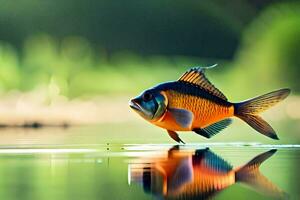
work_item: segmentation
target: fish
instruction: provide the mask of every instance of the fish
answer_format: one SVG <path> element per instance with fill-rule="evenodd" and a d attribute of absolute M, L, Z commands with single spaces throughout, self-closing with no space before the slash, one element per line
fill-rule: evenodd
<path fill-rule="evenodd" d="M 206 138 L 210 138 L 217 134 L 230 125 L 233 117 L 237 117 L 245 122 L 258 132 L 272 139 L 279 140 L 275 131 L 259 114 L 264 111 L 275 105 L 286 98 L 290 93 L 290 88 L 285 88 L 281 89 L 237 103 L 230 102 L 223 93 L 212 84 L 206 77 L 205 70 L 213 68 L 217 65 L 207 67 L 194 67 L 187 71 L 177 80 L 163 83 L 153 87 L 144 91 L 138 96 L 129 101 L 129 106 L 145 120 L 157 126 L 167 130 L 170 137 L 178 143 L 185 143 L 179 136 L 177 131 L 192 131 Z"/>
<path fill-rule="evenodd" d="M 129 165 L 129 170 L 128 175 L 130 185 L 136 183 L 142 185 L 145 193 L 149 193 L 158 199 L 210 199 L 218 194 L 225 189 L 237 183 L 241 183 L 253 189 L 257 192 L 270 197 L 276 197 L 276 199 L 286 199 L 289 195 L 269 180 L 260 172 L 259 168 L 261 164 L 275 154 L 277 150 L 273 149 L 260 154 L 255 157 L 247 163 L 241 166 L 235 168 L 228 162 L 208 148 L 202 149 L 197 149 L 193 151 L 181 150 L 177 145 L 170 149 L 166 158 L 156 155 L 151 158 L 145 158 L 137 159 Z"/>

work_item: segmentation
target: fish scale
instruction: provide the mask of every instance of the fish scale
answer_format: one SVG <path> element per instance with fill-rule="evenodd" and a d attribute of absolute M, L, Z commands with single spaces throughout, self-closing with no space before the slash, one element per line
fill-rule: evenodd
<path fill-rule="evenodd" d="M 170 91 L 166 91 L 169 101 L 169 107 L 186 109 L 192 111 L 194 115 L 193 127 L 191 128 L 200 128 L 204 127 L 209 124 L 213 123 L 227 117 L 230 117 L 230 114 L 234 114 L 229 112 L 230 108 L 230 107 L 224 105 L 220 105 L 214 102 L 204 98 L 198 97 L 200 96 L 195 96 L 183 94 L 173 90 L 168 90 Z"/>

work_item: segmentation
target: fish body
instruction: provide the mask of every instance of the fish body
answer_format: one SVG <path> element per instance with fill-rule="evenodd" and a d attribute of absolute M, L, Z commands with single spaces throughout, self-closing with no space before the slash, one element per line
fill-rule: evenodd
<path fill-rule="evenodd" d="M 191 131 L 196 128 L 203 128 L 209 125 L 227 118 L 234 116 L 234 108 L 233 104 L 226 101 L 216 96 L 215 96 L 196 86 L 182 82 L 175 82 L 170 82 L 159 85 L 152 89 L 159 91 L 167 97 L 168 101 L 168 108 L 164 114 L 159 118 L 152 121 L 151 122 L 156 125 L 171 131 Z M 192 123 L 187 127 L 183 127 L 179 125 L 173 117 L 171 112 L 169 110 L 174 108 L 177 109 L 183 109 L 191 111 L 193 115 Z"/>
<path fill-rule="evenodd" d="M 193 152 L 185 153 L 178 149 L 170 149 L 167 159 L 158 158 L 154 157 L 151 159 L 135 161 L 129 168 L 129 176 L 131 181 L 142 183 L 145 191 L 149 192 L 158 197 L 162 196 L 162 199 L 207 199 L 215 195 L 219 192 L 233 185 L 238 182 L 243 183 L 266 195 L 274 196 L 278 198 L 286 197 L 286 193 L 276 186 L 260 173 L 259 168 L 262 163 L 274 154 L 277 150 L 271 150 L 257 156 L 247 163 L 245 165 L 235 168 L 228 162 L 217 155 L 207 148 L 208 149 L 200 149 Z"/>
<path fill-rule="evenodd" d="M 229 102 L 224 94 L 213 85 L 205 76 L 205 70 L 213 67 L 193 68 L 184 73 L 177 81 L 163 83 L 156 86 L 145 91 L 140 95 L 130 101 L 130 107 L 145 119 L 151 123 L 167 130 L 170 137 L 176 141 L 184 143 L 180 138 L 176 131 L 193 131 L 198 134 L 207 138 L 212 137 L 231 124 L 231 118 L 236 117 L 240 118 L 253 128 L 264 135 L 274 139 L 279 139 L 271 126 L 259 116 L 259 114 L 286 98 L 290 94 L 290 89 L 282 89 L 265 94 L 242 102 L 236 103 Z"/>

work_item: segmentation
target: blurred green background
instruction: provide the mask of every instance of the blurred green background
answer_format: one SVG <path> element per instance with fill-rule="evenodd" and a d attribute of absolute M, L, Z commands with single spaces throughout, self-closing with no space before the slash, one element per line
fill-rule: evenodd
<path fill-rule="evenodd" d="M 162 82 L 176 79 L 190 67 L 211 65 L 217 63 L 218 67 L 208 72 L 208 77 L 233 103 L 286 86 L 292 89 L 292 95 L 276 113 L 272 113 L 270 119 L 276 118 L 299 122 L 300 118 L 300 100 L 297 96 L 300 91 L 300 82 L 298 77 L 300 73 L 300 60 L 298 55 L 300 48 L 300 3 L 295 1 L 268 0 L 264 1 L 235 0 L 230 2 L 223 0 L 207 1 L 151 0 L 153 1 L 91 0 L 85 1 L 63 0 L 41 1 L 35 0 L 19 1 L 0 0 L 0 97 L 0 105 L 3 115 L 0 119 L 5 124 L 19 124 L 41 119 L 49 123 L 49 118 L 64 123 L 95 123 L 115 121 L 119 122 L 125 119 L 138 119 L 138 117 L 130 114 L 127 104 L 129 98 L 154 85 Z M 98 108 L 97 114 L 88 112 L 93 112 Z M 299 130 L 298 124 L 294 130 Z M 103 113 L 107 114 L 104 118 Z"/>
<path fill-rule="evenodd" d="M 262 167 L 263 173 L 275 183 L 296 198 L 300 196 L 297 186 L 299 160 L 299 153 L 294 146 L 279 146 L 283 144 L 300 144 L 300 55 L 300 2 L 296 0 L 209 0 L 205 1 L 187 0 L 144 1 L 138 0 L 43 0 L 0 0 L 0 199 L 118 199 L 121 195 L 125 199 L 154 198 L 143 193 L 142 188 L 137 185 L 129 186 L 127 182 L 128 159 L 149 151 L 140 147 L 135 151 L 126 150 L 126 145 L 151 143 L 164 145 L 155 148 L 163 148 L 167 143 L 174 144 L 165 131 L 146 122 L 128 108 L 128 100 L 145 89 L 165 81 L 175 80 L 190 67 L 211 65 L 216 63 L 220 66 L 206 72 L 208 77 L 232 102 L 237 102 L 284 87 L 292 88 L 292 95 L 275 108 L 263 114 L 264 118 L 272 125 L 277 132 L 280 140 L 272 140 L 258 133 L 243 122 L 236 120 L 233 125 L 209 140 L 194 134 L 181 134 L 184 141 L 205 147 L 216 145 L 220 155 L 240 166 L 264 149 L 279 148 L 278 154 Z M 236 185 L 223 192 L 218 199 L 227 199 L 231 197 L 247 199 L 263 199 L 267 198 Z M 55 128 L 33 129 L 22 129 L 29 127 L 40 128 L 42 124 L 50 126 L 97 124 L 93 126 L 75 126 L 68 129 Z M 238 142 L 230 143 L 234 148 L 223 148 L 224 142 Z M 257 144 L 262 143 L 268 144 L 263 147 Z M 17 129 L 7 126 L 22 127 Z"/>
<path fill-rule="evenodd" d="M 252 95 L 254 91 L 258 93 L 281 87 L 291 87 L 295 93 L 300 91 L 300 86 L 298 78 L 300 61 L 298 56 L 300 47 L 300 4 L 296 1 L 280 1 L 276 0 L 260 1 L 236 0 L 228 2 L 224 0 L 212 1 L 184 1 L 172 0 L 160 1 L 156 0 L 143 2 L 136 0 L 127 1 L 117 0 L 112 1 L 104 0 L 73 1 L 68 0 L 36 1 L 38 0 L 16 1 L 0 0 L 0 91 L 4 93 L 12 90 L 29 91 L 41 85 L 46 85 L 53 81 L 58 85 L 61 93 L 69 98 L 107 94 L 123 94 L 134 93 L 161 81 L 172 80 L 177 77 L 190 66 L 219 63 L 220 67 L 212 72 L 220 75 L 215 78 L 226 94 L 241 97 L 239 93 Z M 260 87 L 253 87 L 254 80 Z"/>

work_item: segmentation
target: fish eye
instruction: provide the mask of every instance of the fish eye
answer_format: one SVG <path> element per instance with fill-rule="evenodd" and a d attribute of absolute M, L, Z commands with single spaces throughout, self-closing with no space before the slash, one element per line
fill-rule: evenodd
<path fill-rule="evenodd" d="M 151 93 L 147 92 L 145 92 L 142 97 L 145 102 L 150 101 L 152 98 L 153 97 Z"/>

